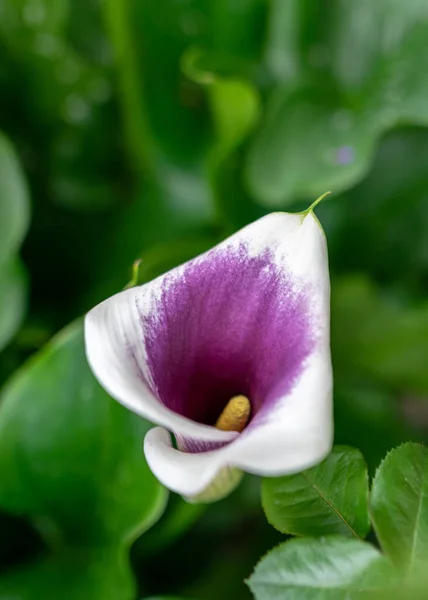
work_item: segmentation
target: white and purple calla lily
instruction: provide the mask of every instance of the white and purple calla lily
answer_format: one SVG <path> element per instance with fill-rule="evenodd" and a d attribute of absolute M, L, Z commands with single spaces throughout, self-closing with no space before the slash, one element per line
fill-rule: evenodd
<path fill-rule="evenodd" d="M 326 239 L 313 210 L 300 214 L 272 213 L 251 224 L 204 254 L 144 285 L 121 292 L 93 308 L 84 320 L 87 357 L 93 372 L 107 392 L 129 409 L 161 426 L 150 430 L 145 438 L 144 451 L 150 468 L 165 486 L 191 500 L 210 501 L 224 496 L 236 485 L 242 471 L 267 476 L 277 476 L 298 472 L 320 462 L 331 450 L 333 434 L 332 415 L 332 376 L 329 336 L 330 291 Z M 175 448 L 169 431 L 175 435 Z"/>

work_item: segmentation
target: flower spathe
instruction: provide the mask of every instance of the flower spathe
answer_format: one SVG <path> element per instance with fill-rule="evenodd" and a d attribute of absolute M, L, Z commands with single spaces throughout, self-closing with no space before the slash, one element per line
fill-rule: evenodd
<path fill-rule="evenodd" d="M 144 285 L 121 292 L 93 308 L 84 320 L 87 357 L 93 372 L 109 394 L 128 408 L 161 426 L 150 430 L 145 439 L 144 450 L 149 466 L 164 485 L 189 499 L 213 500 L 223 496 L 237 483 L 241 471 L 267 476 L 278 476 L 297 472 L 320 462 L 331 450 L 333 433 L 332 416 L 332 377 L 329 336 L 330 287 L 325 236 L 313 212 L 299 214 L 273 213 L 251 224 L 204 254 Z M 177 448 L 173 447 L 171 433 L 175 436 Z"/>

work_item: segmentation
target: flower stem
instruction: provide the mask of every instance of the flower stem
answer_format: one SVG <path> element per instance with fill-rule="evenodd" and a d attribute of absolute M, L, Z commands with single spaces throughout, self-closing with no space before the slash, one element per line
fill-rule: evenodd
<path fill-rule="evenodd" d="M 144 173 L 154 175 L 154 167 L 150 149 L 153 145 L 151 131 L 145 114 L 142 90 L 142 70 L 139 65 L 137 49 L 135 47 L 131 23 L 131 5 L 129 0 L 104 0 L 104 12 L 107 30 L 114 51 L 122 113 L 126 139 L 131 162 L 136 175 L 140 177 Z"/>

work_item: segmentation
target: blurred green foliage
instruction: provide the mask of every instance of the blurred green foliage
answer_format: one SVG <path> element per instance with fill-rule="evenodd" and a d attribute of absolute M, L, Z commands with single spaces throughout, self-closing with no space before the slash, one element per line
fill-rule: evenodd
<path fill-rule="evenodd" d="M 425 0 L 359 0 L 214 0 L 73 0 L 0 0 L 0 382 L 3 386 L 0 411 L 0 600 L 68 598 L 129 600 L 161 594 L 208 600 L 250 598 L 244 582 L 261 555 L 283 536 L 267 524 L 260 505 L 257 479 L 248 477 L 230 498 L 202 510 L 172 496 L 162 519 L 127 552 L 132 542 L 163 511 L 163 492 L 148 472 L 140 448 L 147 424 L 115 405 L 94 382 L 85 363 L 79 321 L 49 342 L 51 337 L 97 302 L 125 286 L 134 260 L 142 256 L 142 282 L 200 253 L 240 227 L 272 210 L 301 210 L 330 187 L 334 195 L 316 210 L 329 242 L 332 283 L 332 347 L 335 376 L 336 442 L 361 449 L 371 474 L 389 449 L 405 440 L 428 440 L 428 45 L 428 5 Z M 339 558 L 348 547 L 363 564 L 369 584 L 388 568 L 381 554 L 359 541 L 338 539 L 328 549 Z M 307 574 L 298 541 L 274 551 Z M 249 582 L 260 598 L 273 598 L 265 584 L 263 562 Z M 374 495 L 371 510 L 378 536 L 382 542 L 382 497 Z M 387 458 L 375 480 L 401 477 L 388 472 Z M 316 539 L 308 552 L 320 556 L 326 548 Z M 357 460 L 354 484 L 367 479 Z M 298 531 L 287 524 L 280 531 Z M 410 497 L 406 510 L 415 511 Z"/>

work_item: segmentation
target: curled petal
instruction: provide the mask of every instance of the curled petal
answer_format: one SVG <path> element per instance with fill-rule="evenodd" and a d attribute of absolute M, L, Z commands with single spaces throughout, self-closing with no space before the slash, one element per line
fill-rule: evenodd
<path fill-rule="evenodd" d="M 234 441 L 219 449 L 199 453 L 183 452 L 172 448 L 169 434 L 163 429 L 153 429 L 147 433 L 145 443 L 145 454 L 150 467 L 159 480 L 168 488 L 188 498 L 197 497 L 202 500 L 209 501 L 224 496 L 233 486 L 230 481 L 223 479 L 225 469 L 236 469 L 262 476 L 278 476 L 295 473 L 315 465 L 326 457 L 331 450 L 333 435 L 331 373 L 329 359 L 319 356 L 313 358 L 298 383 L 290 394 L 279 399 L 272 410 L 262 419 L 256 420 Z"/>
<path fill-rule="evenodd" d="M 224 465 L 221 452 L 217 450 L 199 453 L 182 452 L 172 447 L 170 433 L 162 428 L 153 428 L 147 433 L 144 443 L 144 450 L 149 465 L 153 472 L 166 487 L 181 494 L 190 501 L 197 502 L 210 502 L 226 496 L 241 480 L 242 474 L 240 470 Z"/>

